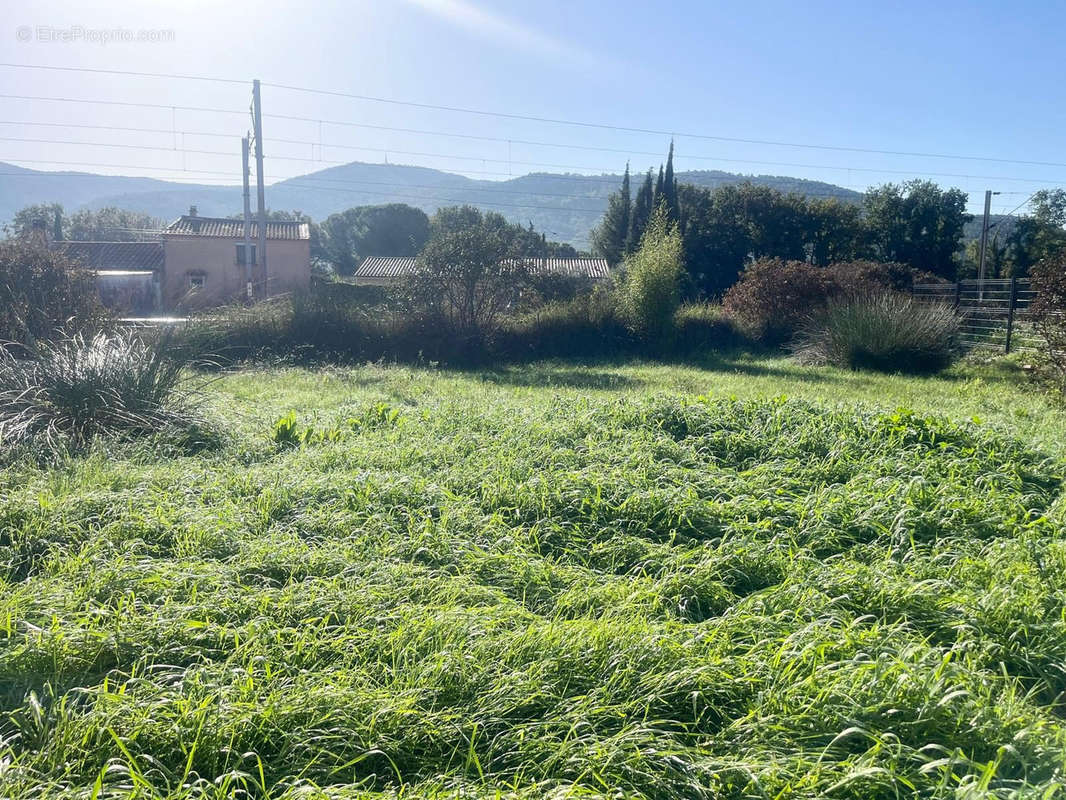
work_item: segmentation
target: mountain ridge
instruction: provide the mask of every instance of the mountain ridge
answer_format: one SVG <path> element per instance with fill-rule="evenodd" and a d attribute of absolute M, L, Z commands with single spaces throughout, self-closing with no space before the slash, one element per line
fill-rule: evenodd
<path fill-rule="evenodd" d="M 431 213 L 440 207 L 467 203 L 502 213 L 509 220 L 533 226 L 553 239 L 587 249 L 591 230 L 603 216 L 608 196 L 620 186 L 622 174 L 582 175 L 578 174 L 532 173 L 500 181 L 481 180 L 420 166 L 352 162 L 277 182 L 267 187 L 268 206 L 273 209 L 299 210 L 317 221 L 352 206 L 403 202 Z M 194 204 L 204 216 L 229 216 L 241 210 L 242 187 L 183 183 L 153 178 L 102 175 L 75 171 L 47 172 L 0 162 L 0 220 L 9 221 L 18 209 L 35 203 L 60 202 L 68 211 L 111 206 L 142 212 L 167 220 L 176 218 Z M 709 187 L 746 182 L 817 197 L 833 197 L 846 202 L 859 202 L 862 194 L 830 183 L 784 176 L 750 175 L 712 170 L 677 172 L 677 182 Z"/>

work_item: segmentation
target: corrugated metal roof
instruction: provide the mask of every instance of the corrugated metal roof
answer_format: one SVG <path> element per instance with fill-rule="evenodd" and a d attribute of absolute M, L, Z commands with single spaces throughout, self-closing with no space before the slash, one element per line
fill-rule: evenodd
<path fill-rule="evenodd" d="M 217 218 L 183 215 L 164 229 L 163 235 L 188 236 L 198 236 L 222 238 L 243 239 L 243 219 Z M 267 221 L 266 226 L 266 238 L 277 240 L 305 240 L 310 238 L 309 224 L 303 222 L 283 221 Z M 251 224 L 251 237 L 254 243 L 258 236 L 258 224 L 254 219 Z"/>
<path fill-rule="evenodd" d="M 364 278 L 377 278 L 402 277 L 412 274 L 415 268 L 416 258 L 412 257 L 368 257 L 355 271 L 354 276 Z"/>
<path fill-rule="evenodd" d="M 156 270 L 163 268 L 164 258 L 162 243 L 156 242 L 88 242 L 70 241 L 53 243 L 56 249 L 79 261 L 83 266 L 97 270 Z"/>
<path fill-rule="evenodd" d="M 599 279 L 609 276 L 609 268 L 605 259 L 595 258 L 543 258 L 530 260 L 531 271 L 535 274 L 553 273 L 576 277 Z M 371 257 L 366 259 L 354 273 L 355 278 L 391 278 L 409 276 L 415 269 L 416 257 Z"/>

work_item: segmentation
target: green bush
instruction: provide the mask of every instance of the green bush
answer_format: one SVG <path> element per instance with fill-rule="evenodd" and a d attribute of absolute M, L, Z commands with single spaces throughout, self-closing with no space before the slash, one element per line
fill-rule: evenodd
<path fill-rule="evenodd" d="M 616 299 L 607 287 L 598 287 L 591 292 L 579 295 L 568 301 L 551 302 L 523 315 L 505 319 L 493 342 L 490 355 L 498 359 L 516 361 L 545 358 L 582 356 L 593 357 L 614 355 L 628 349 L 632 336 L 619 315 Z"/>
<path fill-rule="evenodd" d="M 674 322 L 675 335 L 672 348 L 679 354 L 689 354 L 719 348 L 741 345 L 744 340 L 731 320 L 720 305 L 709 303 L 692 303 L 680 305 L 675 315 Z"/>
<path fill-rule="evenodd" d="M 959 318 L 951 308 L 943 305 L 923 303 L 905 294 L 884 292 L 879 294 L 856 295 L 830 300 L 824 310 L 810 319 L 799 331 L 794 346 L 796 357 L 804 363 L 833 365 L 855 369 L 869 369 L 887 372 L 932 373 L 947 367 L 958 352 Z"/>
<path fill-rule="evenodd" d="M 94 275 L 65 255 L 42 244 L 23 239 L 0 241 L 0 341 L 18 343 L 32 347 L 37 340 L 45 340 L 62 335 L 61 331 L 81 331 L 90 334 L 104 328 L 110 315 L 100 302 Z"/>
<path fill-rule="evenodd" d="M 350 363 L 380 360 L 409 363 L 432 361 L 451 365 L 520 362 L 546 358 L 597 358 L 635 354 L 660 356 L 693 352 L 738 344 L 740 336 L 719 307 L 708 305 L 680 306 L 669 325 L 674 335 L 661 339 L 649 339 L 631 328 L 620 310 L 618 294 L 605 285 L 567 300 L 548 303 L 526 312 L 500 318 L 497 329 L 471 349 L 462 334 L 433 325 L 433 318 L 410 310 L 381 308 L 370 310 L 333 295 L 300 295 L 254 306 L 219 309 L 180 330 L 180 349 L 190 357 L 209 357 L 218 363 L 235 363 L 251 359 L 309 362 L 329 361 Z"/>
<path fill-rule="evenodd" d="M 662 340 L 672 332 L 674 316 L 680 302 L 680 280 L 683 268 L 683 253 L 682 240 L 676 224 L 670 222 L 664 208 L 659 208 L 651 218 L 638 251 L 626 260 L 624 277 L 621 287 L 621 308 L 627 324 L 637 335 L 646 340 Z"/>
<path fill-rule="evenodd" d="M 97 437 L 130 438 L 162 433 L 207 434 L 207 429 L 197 409 L 198 391 L 183 378 L 184 362 L 172 356 L 167 336 L 148 341 L 129 330 L 113 334 L 98 334 L 89 340 L 78 334 L 53 342 L 36 344 L 28 358 L 17 357 L 10 348 L 0 349 L 0 447 L 7 449 L 32 444 L 53 452 L 66 448 L 79 449 Z"/>

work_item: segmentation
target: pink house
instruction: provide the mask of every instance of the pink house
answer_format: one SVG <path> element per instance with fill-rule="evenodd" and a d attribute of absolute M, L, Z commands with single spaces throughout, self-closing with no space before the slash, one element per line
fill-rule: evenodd
<path fill-rule="evenodd" d="M 163 308 L 169 310 L 186 310 L 240 301 L 246 296 L 247 271 L 245 266 L 243 221 L 239 219 L 201 217 L 190 208 L 190 214 L 182 216 L 162 231 L 163 268 L 160 282 Z M 310 280 L 310 232 L 308 223 L 292 221 L 267 221 L 266 226 L 266 269 L 257 253 L 258 225 L 254 220 L 251 224 L 251 276 L 255 299 L 308 288 Z"/>

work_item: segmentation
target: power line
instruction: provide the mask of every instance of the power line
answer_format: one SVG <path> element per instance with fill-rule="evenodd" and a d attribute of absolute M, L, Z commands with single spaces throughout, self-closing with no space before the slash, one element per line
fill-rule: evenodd
<path fill-rule="evenodd" d="M 1051 162 L 913 151 L 902 151 L 723 136 L 703 133 L 661 130 L 540 116 L 417 102 L 286 84 L 263 82 L 262 85 L 283 90 L 447 112 L 560 125 L 652 135 L 761 145 L 897 156 L 1008 163 L 1035 166 L 1066 166 L 1065 162 Z M 192 80 L 245 85 L 250 84 L 249 80 L 190 75 L 43 65 L 0 63 L 0 67 L 66 71 L 169 79 Z M 112 104 L 205 111 L 221 111 L 225 113 L 245 113 L 225 110 L 196 108 L 157 104 L 119 103 L 110 100 Z M 0 95 L 6 97 L 21 99 L 61 99 L 57 98 L 34 98 L 26 96 Z"/>
<path fill-rule="evenodd" d="M 232 84 L 249 85 L 252 81 L 246 80 L 179 74 L 169 74 L 96 68 L 6 63 L 0 62 L 0 67 L 87 73 L 172 79 L 193 80 Z"/>
<path fill-rule="evenodd" d="M 219 113 L 243 116 L 247 115 L 247 111 L 235 111 L 231 109 L 225 109 L 167 104 L 108 100 L 28 95 L 0 94 L 0 99 L 8 99 L 55 102 L 70 102 L 97 105 L 111 105 L 115 106 L 153 108 L 157 109 L 191 111 L 207 113 Z"/>

